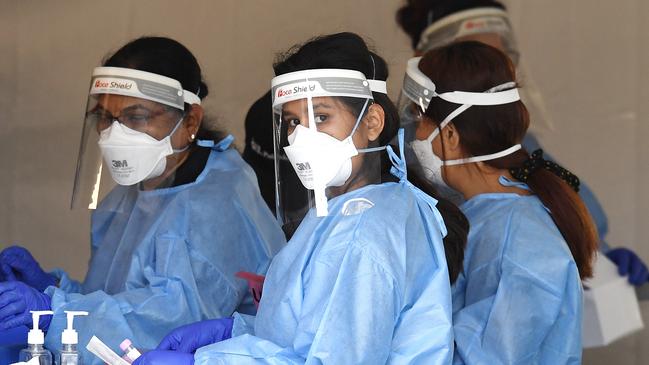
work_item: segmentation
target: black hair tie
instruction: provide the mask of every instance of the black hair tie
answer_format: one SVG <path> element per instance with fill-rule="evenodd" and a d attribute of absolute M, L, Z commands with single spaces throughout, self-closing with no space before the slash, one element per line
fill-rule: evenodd
<path fill-rule="evenodd" d="M 575 192 L 579 192 L 580 182 L 579 178 L 568 170 L 553 161 L 545 160 L 543 157 L 543 149 L 538 149 L 531 154 L 529 158 L 523 163 L 522 167 L 509 169 L 512 176 L 521 182 L 526 183 L 530 176 L 540 168 L 543 168 L 553 173 L 567 183 Z"/>

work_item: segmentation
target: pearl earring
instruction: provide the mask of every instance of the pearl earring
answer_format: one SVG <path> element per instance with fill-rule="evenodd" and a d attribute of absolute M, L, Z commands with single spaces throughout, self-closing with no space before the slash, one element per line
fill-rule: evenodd
<path fill-rule="evenodd" d="M 191 137 L 190 137 L 192 141 L 195 139 L 195 134 L 191 134 Z"/>

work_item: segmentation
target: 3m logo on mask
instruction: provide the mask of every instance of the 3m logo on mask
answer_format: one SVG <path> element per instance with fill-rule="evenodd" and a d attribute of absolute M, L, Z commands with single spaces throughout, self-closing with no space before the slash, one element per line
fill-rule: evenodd
<path fill-rule="evenodd" d="M 112 164 L 113 168 L 128 168 L 128 164 L 127 160 L 112 160 Z"/>
<path fill-rule="evenodd" d="M 311 170 L 311 167 L 309 163 L 307 162 L 303 163 L 296 163 L 296 170 L 299 171 L 306 171 Z"/>

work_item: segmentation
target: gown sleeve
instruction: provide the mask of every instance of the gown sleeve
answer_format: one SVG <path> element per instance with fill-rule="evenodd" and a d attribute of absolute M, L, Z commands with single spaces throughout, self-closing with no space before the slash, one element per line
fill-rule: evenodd
<path fill-rule="evenodd" d="M 251 334 L 246 334 L 199 349 L 195 355 L 195 365 L 210 364 L 374 364 L 386 363 L 390 353 L 393 334 L 400 309 L 399 289 L 393 275 L 361 248 L 353 245 L 344 252 L 341 266 L 333 265 L 325 258 L 317 259 L 312 265 L 312 275 L 305 287 L 301 313 L 298 319 L 296 334 L 291 344 L 283 346 Z"/>

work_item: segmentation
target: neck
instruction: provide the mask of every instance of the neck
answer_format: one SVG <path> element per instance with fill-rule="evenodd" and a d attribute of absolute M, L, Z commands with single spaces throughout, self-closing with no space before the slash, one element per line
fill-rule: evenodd
<path fill-rule="evenodd" d="M 165 171 L 160 176 L 150 179 L 143 181 L 141 185 L 142 190 L 152 190 L 166 186 L 170 186 L 173 182 L 174 174 L 179 167 L 185 162 L 189 155 L 191 149 L 178 153 L 176 153 L 166 157 L 167 158 L 167 162 Z"/>
<path fill-rule="evenodd" d="M 513 193 L 521 195 L 530 195 L 529 191 L 515 187 L 502 186 L 499 181 L 500 175 L 509 179 L 514 180 L 508 170 L 495 168 L 482 164 L 478 167 L 477 164 L 465 164 L 467 165 L 447 166 L 444 167 L 445 175 L 453 177 L 448 185 L 463 194 L 465 200 L 468 200 L 477 195 L 492 193 Z"/>
<path fill-rule="evenodd" d="M 351 176 L 346 183 L 338 187 L 331 187 L 327 189 L 327 195 L 331 198 L 342 195 L 343 194 L 363 187 L 370 184 L 376 183 L 380 183 L 380 158 L 376 158 L 379 156 L 371 156 L 365 155 L 360 170 Z"/>

